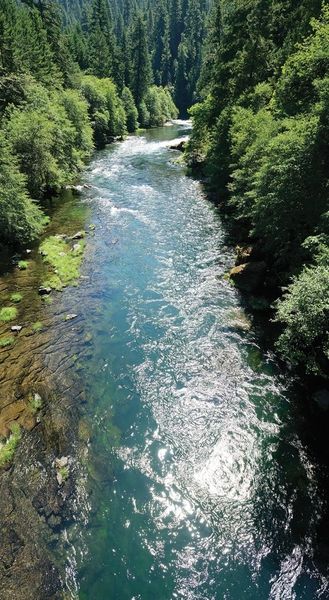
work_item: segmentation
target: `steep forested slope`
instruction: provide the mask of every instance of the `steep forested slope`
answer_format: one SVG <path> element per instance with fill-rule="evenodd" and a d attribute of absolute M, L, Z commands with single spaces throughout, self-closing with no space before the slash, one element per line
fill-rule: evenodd
<path fill-rule="evenodd" d="M 276 306 L 276 317 L 282 328 L 277 347 L 290 363 L 303 366 L 310 373 L 327 377 L 329 372 L 329 261 L 328 238 L 329 124 L 328 118 L 329 94 L 329 7 L 317 0 L 294 2 L 251 0 L 247 2 L 218 0 L 213 8 L 200 84 L 203 101 L 193 108 L 194 131 L 188 152 L 190 166 L 206 174 L 222 205 L 231 215 L 236 236 L 240 243 L 254 246 L 245 250 L 245 255 L 258 260 L 258 267 L 264 271 L 264 293 L 282 295 Z M 247 272 L 251 265 L 240 266 L 237 273 Z"/>
<path fill-rule="evenodd" d="M 95 0 L 91 2 L 68 0 L 61 0 L 65 13 L 70 46 L 73 56 L 82 69 L 87 69 L 96 74 L 102 76 L 104 72 L 113 78 L 119 89 L 130 86 L 138 68 L 138 59 L 135 51 L 137 41 L 140 37 L 144 38 L 142 52 L 148 55 L 150 64 L 144 67 L 144 75 L 153 80 L 156 85 L 171 86 L 175 101 L 182 115 L 186 115 L 195 98 L 196 85 L 200 74 L 202 45 L 205 32 L 205 18 L 208 11 L 208 0 L 119 0 L 109 3 L 105 0 Z"/>

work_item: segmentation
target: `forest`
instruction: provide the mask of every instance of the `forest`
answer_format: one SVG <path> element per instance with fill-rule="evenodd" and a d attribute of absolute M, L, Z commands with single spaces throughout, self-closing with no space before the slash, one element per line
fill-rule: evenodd
<path fill-rule="evenodd" d="M 329 370 L 328 172 L 329 40 L 329 7 L 320 0 L 270 0 L 157 0 L 91 0 L 36 0 L 1 0 L 0 26 L 0 227 L 2 244 L 26 245 L 38 239 L 46 224 L 45 199 L 67 185 L 75 183 L 93 151 L 138 129 L 162 125 L 170 118 L 192 116 L 193 132 L 185 154 L 190 172 L 202 177 L 228 219 L 236 241 L 250 260 L 262 264 L 264 270 L 262 295 L 271 300 L 278 331 L 277 350 L 286 361 L 312 375 L 327 377 Z"/>
<path fill-rule="evenodd" d="M 1 242 L 9 244 L 28 244 L 39 237 L 47 221 L 43 209 L 44 199 L 66 185 L 74 183 L 95 148 L 100 149 L 115 138 L 121 138 L 137 129 L 163 125 L 169 119 L 185 113 L 193 100 L 200 71 L 205 7 L 196 0 L 160 2 L 148 7 L 128 0 L 112 7 L 106 0 L 95 0 L 83 3 L 65 2 L 62 6 L 55 0 L 25 1 L 1 0 L 0 23 L 0 178 L 0 220 Z"/>

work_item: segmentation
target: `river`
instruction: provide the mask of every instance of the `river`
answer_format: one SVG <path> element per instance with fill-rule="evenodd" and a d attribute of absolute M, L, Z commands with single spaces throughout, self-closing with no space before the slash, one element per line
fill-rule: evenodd
<path fill-rule="evenodd" d="M 84 273 L 89 282 L 78 292 L 80 312 L 88 324 L 93 344 L 92 356 L 84 365 L 86 399 L 84 421 L 88 445 L 85 484 L 87 491 L 82 520 L 77 523 L 70 547 L 69 583 L 73 597 L 86 600 L 269 600 L 329 598 L 328 581 L 315 558 L 316 536 L 324 505 L 318 485 L 318 465 L 302 439 L 291 383 L 270 354 L 263 351 L 243 309 L 239 294 L 223 277 L 234 260 L 232 249 L 226 244 L 225 232 L 218 209 L 206 199 L 200 183 L 187 177 L 175 151 L 169 149 L 171 140 L 188 134 L 188 124 L 177 124 L 135 135 L 97 154 L 84 179 L 92 188 L 84 193 L 96 234 L 88 244 Z"/>

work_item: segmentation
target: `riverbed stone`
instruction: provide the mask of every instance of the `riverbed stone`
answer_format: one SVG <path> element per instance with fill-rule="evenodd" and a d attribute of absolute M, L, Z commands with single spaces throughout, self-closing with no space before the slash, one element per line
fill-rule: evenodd
<path fill-rule="evenodd" d="M 186 140 L 183 140 L 179 142 L 170 146 L 170 149 L 175 150 L 181 152 L 183 152 L 185 150 L 186 144 Z"/>
<path fill-rule="evenodd" d="M 82 230 L 80 231 L 79 231 L 72 236 L 71 235 L 71 240 L 76 240 L 83 239 L 85 237 L 86 233 L 86 232 Z"/>
<path fill-rule="evenodd" d="M 69 313 L 71 314 L 67 314 L 65 318 L 65 321 L 69 321 L 74 319 L 77 318 L 78 315 L 73 313 Z"/>
<path fill-rule="evenodd" d="M 39 295 L 48 295 L 50 294 L 52 290 L 51 287 L 44 286 L 40 286 L 38 291 Z"/>
<path fill-rule="evenodd" d="M 11 331 L 17 333 L 21 331 L 23 327 L 23 326 L 18 325 L 15 325 L 11 326 Z"/>
<path fill-rule="evenodd" d="M 251 292 L 255 290 L 260 287 L 263 282 L 266 269 L 266 263 L 263 261 L 256 261 L 254 262 L 249 262 L 233 267 L 229 273 L 230 278 L 238 288 L 242 290 L 247 292 Z"/>
<path fill-rule="evenodd" d="M 55 464 L 56 468 L 60 469 L 68 465 L 68 457 L 66 456 L 62 456 L 64 457 L 56 458 L 55 460 Z"/>

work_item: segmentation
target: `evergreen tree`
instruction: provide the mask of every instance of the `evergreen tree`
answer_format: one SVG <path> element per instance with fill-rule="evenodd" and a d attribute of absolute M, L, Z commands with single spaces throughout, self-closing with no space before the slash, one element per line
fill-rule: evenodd
<path fill-rule="evenodd" d="M 139 13 L 135 19 L 132 28 L 131 40 L 132 56 L 132 90 L 136 105 L 139 107 L 147 91 L 152 79 L 151 62 L 148 48 L 145 22 L 141 13 Z"/>

